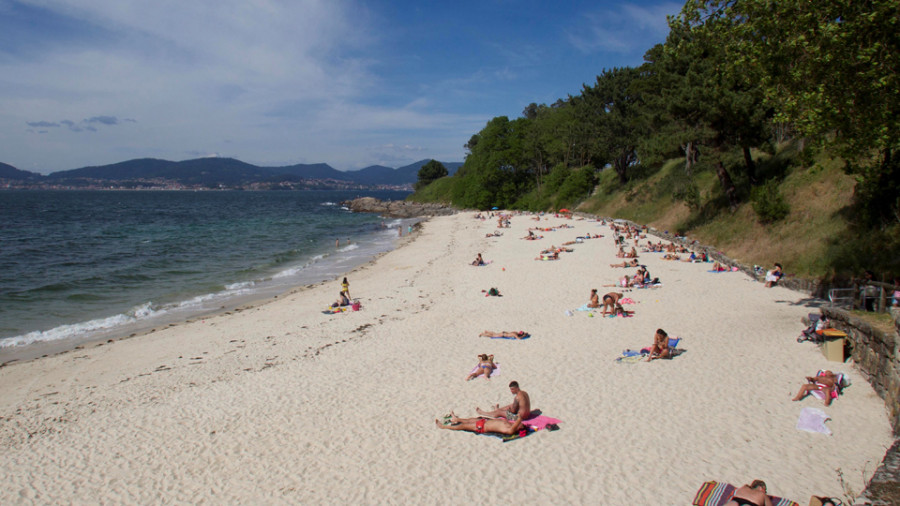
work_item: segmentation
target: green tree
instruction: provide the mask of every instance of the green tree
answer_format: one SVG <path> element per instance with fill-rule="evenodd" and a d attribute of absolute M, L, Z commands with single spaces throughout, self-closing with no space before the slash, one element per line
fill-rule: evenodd
<path fill-rule="evenodd" d="M 637 146 L 641 136 L 638 106 L 637 88 L 631 84 L 640 76 L 637 69 L 627 67 L 605 70 L 598 76 L 595 86 L 583 86 L 581 107 L 587 120 L 593 128 L 591 134 L 594 140 L 594 158 L 603 161 L 610 160 L 622 184 L 628 181 L 627 171 L 637 160 Z M 597 165 L 602 167 L 605 163 Z"/>
<path fill-rule="evenodd" d="M 418 190 L 429 184 L 435 180 L 448 176 L 448 171 L 444 165 L 436 160 L 432 159 L 421 167 L 418 173 L 418 179 L 414 189 Z"/>
<path fill-rule="evenodd" d="M 898 170 L 895 153 L 900 145 L 900 39 L 900 4 L 895 0 L 832 0 L 821 2 L 802 0 L 688 0 L 678 18 L 725 53 L 721 71 L 735 77 L 751 75 L 758 81 L 768 102 L 775 107 L 777 123 L 792 123 L 800 133 L 835 147 L 848 161 L 848 169 L 860 176 L 856 197 L 864 216 L 871 224 L 898 223 L 900 215 L 896 200 L 897 183 L 883 187 L 878 181 L 897 181 Z"/>

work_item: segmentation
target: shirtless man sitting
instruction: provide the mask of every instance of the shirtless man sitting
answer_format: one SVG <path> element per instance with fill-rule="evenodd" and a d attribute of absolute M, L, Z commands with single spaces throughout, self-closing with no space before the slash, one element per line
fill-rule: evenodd
<path fill-rule="evenodd" d="M 510 423 L 520 424 L 531 417 L 531 411 L 530 398 L 526 391 L 520 389 L 517 381 L 512 381 L 509 385 L 510 392 L 515 396 L 511 404 L 502 407 L 495 405 L 492 411 L 484 411 L 476 406 L 476 412 L 483 417 L 495 419 L 499 418 L 505 420 Z"/>

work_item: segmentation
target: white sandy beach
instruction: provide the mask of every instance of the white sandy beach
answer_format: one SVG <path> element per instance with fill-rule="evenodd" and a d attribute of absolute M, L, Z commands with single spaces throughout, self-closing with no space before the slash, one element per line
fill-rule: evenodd
<path fill-rule="evenodd" d="M 467 213 L 428 220 L 416 240 L 349 274 L 351 296 L 362 299 L 362 311 L 331 315 L 321 313 L 341 289 L 339 280 L 300 289 L 263 305 L 161 329 L 145 335 L 0 368 L 0 468 L 7 481 L 0 491 L 0 504 L 206 503 L 211 504 L 469 504 L 488 500 L 560 504 L 688 504 L 703 481 L 718 480 L 740 485 L 756 478 L 767 481 L 769 492 L 806 504 L 811 494 L 844 496 L 837 469 L 854 492 L 859 493 L 892 442 L 883 402 L 850 363 L 827 362 L 816 345 L 796 342 L 803 316 L 813 310 L 806 295 L 781 288 L 768 289 L 740 273 L 708 274 L 709 265 L 664 261 L 659 253 L 642 253 L 640 260 L 664 286 L 625 293 L 637 302 L 633 319 L 564 314 L 587 303 L 591 287 L 603 292 L 627 270 L 608 267 L 617 261 L 610 230 L 596 222 L 548 218 L 540 226 L 568 223 L 576 228 L 546 232 L 540 241 L 520 240 L 537 221 L 516 216 L 501 237 L 487 238 L 497 221 L 478 221 Z M 462 416 L 475 416 L 475 408 L 513 400 L 506 385 L 514 379 L 531 395 L 532 407 L 563 421 L 558 432 L 541 431 L 516 442 L 435 428 L 434 419 L 452 410 Z M 820 369 L 846 372 L 854 382 L 828 409 L 812 396 L 798 403 L 790 400 L 805 378 Z M 680 357 L 648 363 L 615 363 L 622 350 L 649 346 L 657 327 L 683 339 Z M 825 409 L 832 436 L 799 431 L 794 427 L 803 406 Z M 496 379 L 463 381 L 480 352 L 494 354 L 502 372 Z M 557 261 L 534 261 L 539 250 L 590 233 L 606 236 L 575 245 Z M 477 337 L 484 330 L 527 330 L 533 337 L 522 342 Z M 468 265 L 479 251 L 491 265 L 476 268 Z M 485 297 L 481 290 L 498 287 L 503 297 Z"/>

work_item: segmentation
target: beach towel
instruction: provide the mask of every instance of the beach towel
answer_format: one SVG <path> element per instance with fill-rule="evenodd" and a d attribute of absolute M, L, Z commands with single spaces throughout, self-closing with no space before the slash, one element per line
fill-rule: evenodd
<path fill-rule="evenodd" d="M 499 375 L 500 373 L 500 364 L 496 362 L 494 364 L 494 368 L 491 373 L 489 377 L 492 378 Z M 473 374 L 478 371 L 479 367 L 477 364 L 470 372 L 469 375 Z"/>
<path fill-rule="evenodd" d="M 347 312 L 351 310 L 351 306 L 342 306 L 344 307 L 328 308 L 322 312 L 324 313 L 322 314 L 335 314 Z"/>
<path fill-rule="evenodd" d="M 632 299 L 628 297 L 627 297 L 620 299 L 618 302 L 622 304 L 636 304 L 636 302 Z"/>
<path fill-rule="evenodd" d="M 702 484 L 693 500 L 692 506 L 721 506 L 729 502 L 737 489 L 737 487 L 727 483 L 721 483 L 714 481 L 709 481 Z M 775 496 L 768 495 L 774 506 L 800 506 L 797 502 Z"/>
<path fill-rule="evenodd" d="M 591 311 L 598 308 L 592 308 L 588 307 L 588 303 L 585 303 L 584 305 L 577 309 L 575 310 L 578 311 Z"/>
<path fill-rule="evenodd" d="M 561 420 L 550 417 L 544 415 L 540 415 L 526 420 L 525 419 L 522 423 L 536 431 L 542 430 L 551 425 L 555 425 L 561 423 Z"/>
<path fill-rule="evenodd" d="M 822 410 L 817 408 L 805 407 L 801 412 L 796 425 L 796 429 L 805 431 L 820 433 L 828 435 L 832 435 L 832 431 L 823 423 L 831 418 Z"/>

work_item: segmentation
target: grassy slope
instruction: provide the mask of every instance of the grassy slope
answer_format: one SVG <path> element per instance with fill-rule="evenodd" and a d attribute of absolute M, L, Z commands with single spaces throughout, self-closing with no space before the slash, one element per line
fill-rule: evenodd
<path fill-rule="evenodd" d="M 852 197 L 854 180 L 842 171 L 838 162 L 822 158 L 811 168 L 786 168 L 781 190 L 790 207 L 790 213 L 783 221 L 769 225 L 760 224 L 752 207 L 746 197 L 735 213 L 715 208 L 692 212 L 684 203 L 673 198 L 671 185 L 666 181 L 672 181 L 683 168 L 681 160 L 669 160 L 653 175 L 624 187 L 617 187 L 614 174 L 608 171 L 602 175 L 598 193 L 578 206 L 578 210 L 647 224 L 661 230 L 678 231 L 705 244 L 713 245 L 728 256 L 744 264 L 769 266 L 775 262 L 783 263 L 786 271 L 802 277 L 827 277 L 832 274 L 834 249 L 832 241 L 845 235 L 849 226 L 844 215 Z M 695 179 L 703 203 L 711 203 L 721 196 L 718 179 L 710 172 L 702 172 Z M 760 155 L 760 161 L 766 163 L 767 155 Z M 740 187 L 739 178 L 732 174 Z"/>

